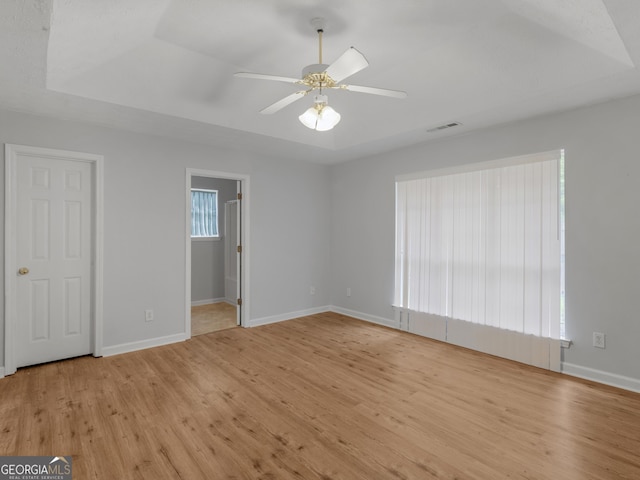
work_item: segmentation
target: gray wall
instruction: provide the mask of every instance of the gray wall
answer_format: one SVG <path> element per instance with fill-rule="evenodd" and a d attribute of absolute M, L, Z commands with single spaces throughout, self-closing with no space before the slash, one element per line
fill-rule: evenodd
<path fill-rule="evenodd" d="M 20 144 L 100 154 L 105 155 L 104 168 L 104 347 L 184 333 L 186 304 L 185 293 L 185 276 L 186 168 L 192 168 L 250 175 L 251 189 L 247 199 L 251 209 L 251 277 L 250 320 L 300 311 L 329 304 L 329 296 L 325 287 L 329 282 L 329 201 L 326 195 L 329 187 L 328 167 L 300 161 L 288 161 L 159 137 L 127 132 L 91 125 L 0 110 L 0 143 Z M 155 309 L 155 320 L 146 324 L 144 320 L 144 308 Z M 0 196 L 0 229 L 4 224 L 4 192 Z M 310 281 L 318 287 L 314 296 L 309 295 Z M 0 188 L 4 191 L 4 168 L 0 172 Z M 4 312 L 4 300 L 0 297 L 0 311 Z M 0 332 L 4 332 L 4 318 L 1 319 Z M 0 276 L 0 288 L 4 291 L 4 280 Z M 0 341 L 0 351 L 4 345 L 3 337 Z"/>
<path fill-rule="evenodd" d="M 640 380 L 640 350 L 636 344 L 640 336 L 640 254 L 638 250 L 640 231 L 640 188 L 636 185 L 640 176 L 640 95 L 573 111 L 532 119 L 329 167 L 310 163 L 269 158 L 192 143 L 0 110 L 0 141 L 101 154 L 105 155 L 105 206 L 104 345 L 109 346 L 180 333 L 184 328 L 184 279 L 185 168 L 196 168 L 251 175 L 251 319 L 268 318 L 331 304 L 368 315 L 392 319 L 394 235 L 394 177 L 399 174 L 564 148 L 566 152 L 566 281 L 567 335 L 575 344 L 563 354 L 565 363 Z M 591 348 L 592 331 L 606 332 L 607 350 Z M 144 308 L 155 308 L 155 322 L 144 323 Z M 0 214 L 4 215 L 4 195 L 0 195 Z M 316 295 L 309 295 L 310 285 L 316 286 Z M 352 297 L 346 297 L 346 287 L 352 288 Z M 2 168 L 0 186 L 5 185 Z"/>
<path fill-rule="evenodd" d="M 386 154 L 334 166 L 331 173 L 332 221 L 332 301 L 334 305 L 386 319 L 392 319 L 394 268 L 394 181 L 396 175 L 557 149 L 566 148 L 566 333 L 575 344 L 564 352 L 564 361 L 571 365 L 640 380 L 640 221 L 640 189 L 637 184 L 640 179 L 640 95 L 570 112 L 533 119 L 434 142 Z M 607 333 L 607 349 L 592 348 L 593 331 Z M 352 288 L 352 297 L 346 297 L 346 287 Z"/>
<path fill-rule="evenodd" d="M 214 299 L 222 299 L 225 295 L 225 281 L 224 262 L 226 238 L 224 237 L 225 213 L 225 202 L 236 199 L 237 189 L 237 182 L 234 180 L 203 177 L 192 177 L 192 188 L 198 188 L 214 190 L 218 190 L 218 225 L 220 236 L 220 240 L 192 240 L 191 253 L 191 303 Z"/>

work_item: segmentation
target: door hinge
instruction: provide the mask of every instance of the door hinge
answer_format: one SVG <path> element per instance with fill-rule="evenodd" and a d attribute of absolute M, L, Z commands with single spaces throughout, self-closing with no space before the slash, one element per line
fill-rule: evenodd
<path fill-rule="evenodd" d="M 237 253 L 242 253 L 242 247 L 243 246 L 239 245 L 237 247 Z"/>
<path fill-rule="evenodd" d="M 242 304 L 242 300 L 243 299 L 239 298 L 237 300 L 237 305 L 241 306 Z"/>
<path fill-rule="evenodd" d="M 242 200 L 242 195 L 243 197 L 242 193 L 237 193 L 237 198 L 238 200 Z"/>

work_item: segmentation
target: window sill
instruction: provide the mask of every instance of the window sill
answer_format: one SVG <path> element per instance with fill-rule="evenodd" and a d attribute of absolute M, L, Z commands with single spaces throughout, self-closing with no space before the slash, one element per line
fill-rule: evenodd
<path fill-rule="evenodd" d="M 216 242 L 221 240 L 223 238 L 220 236 L 216 237 L 191 237 L 191 240 L 197 242 Z"/>

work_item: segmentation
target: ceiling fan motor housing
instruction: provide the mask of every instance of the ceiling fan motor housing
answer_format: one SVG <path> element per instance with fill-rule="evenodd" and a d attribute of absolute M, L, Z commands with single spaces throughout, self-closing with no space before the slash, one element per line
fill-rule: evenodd
<path fill-rule="evenodd" d="M 302 73 L 302 78 L 304 78 L 308 75 L 313 74 L 325 72 L 329 66 L 330 65 L 324 64 L 312 64 L 303 68 Z"/>

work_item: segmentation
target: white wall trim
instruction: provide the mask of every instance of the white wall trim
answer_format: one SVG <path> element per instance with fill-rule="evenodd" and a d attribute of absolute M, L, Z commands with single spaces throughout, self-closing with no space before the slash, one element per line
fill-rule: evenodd
<path fill-rule="evenodd" d="M 122 354 L 155 347 L 162 346 L 187 340 L 189 338 L 183 333 L 160 337 L 110 346 L 103 347 L 102 351 L 104 357 Z"/>
<path fill-rule="evenodd" d="M 600 383 L 615 387 L 640 393 L 640 379 L 637 379 L 590 368 L 568 363 L 562 363 L 562 373 L 572 376 Z"/>
<path fill-rule="evenodd" d="M 561 373 L 607 385 L 631 391 L 640 393 L 640 379 L 633 378 L 589 368 L 564 362 L 560 362 Z M 418 332 L 414 332 L 413 329 L 401 328 L 401 325 L 396 321 L 335 306 L 330 306 L 330 311 L 345 315 L 372 323 L 420 335 Z M 564 348 L 568 348 L 568 342 L 565 342 Z"/>
<path fill-rule="evenodd" d="M 17 173 L 17 161 L 20 154 L 41 156 L 90 163 L 93 167 L 93 220 L 92 245 L 94 252 L 94 267 L 92 273 L 93 296 L 92 301 L 92 331 L 91 346 L 92 354 L 96 357 L 102 356 L 103 333 L 103 286 L 104 252 L 103 247 L 104 225 L 104 156 L 95 154 L 13 144 L 5 144 L 5 264 L 4 268 L 5 286 L 4 330 L 5 342 L 3 374 L 10 375 L 17 371 L 14 353 L 15 319 L 17 315 L 16 296 L 16 243 Z"/>
<path fill-rule="evenodd" d="M 95 203 L 94 212 L 94 226 L 95 232 L 94 247 L 95 251 L 94 280 L 94 320 L 93 357 L 102 357 L 104 324 L 103 314 L 104 308 L 104 295 L 103 291 L 104 287 L 104 156 L 95 156 L 94 165 L 95 163 L 94 194 Z"/>
<path fill-rule="evenodd" d="M 4 378 L 5 374 L 5 369 L 4 367 L 0 367 L 0 379 Z"/>
<path fill-rule="evenodd" d="M 348 316 L 387 327 L 397 329 L 399 328 L 399 324 L 394 320 L 363 313 L 356 311 L 336 306 L 331 306 L 330 311 Z"/>
<path fill-rule="evenodd" d="M 219 297 L 221 298 L 209 299 L 199 300 L 193 301 L 191 302 L 191 306 L 198 306 L 217 303 L 225 302 L 226 303 L 230 303 L 223 297 Z"/>
<path fill-rule="evenodd" d="M 331 311 L 331 306 L 324 306 L 322 307 L 316 307 L 299 311 L 292 312 L 249 320 L 246 326 L 251 327 L 255 327 L 295 319 L 297 318 Z"/>

